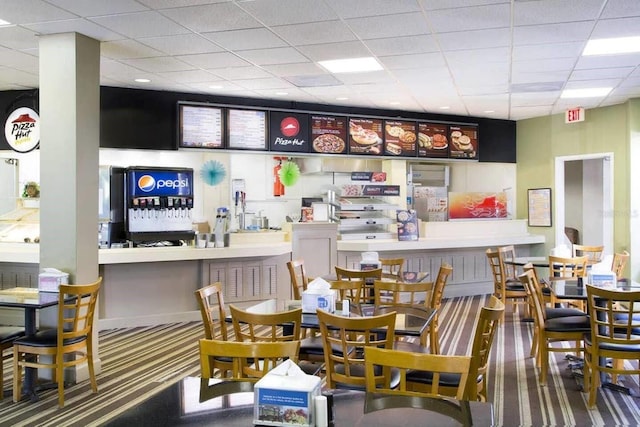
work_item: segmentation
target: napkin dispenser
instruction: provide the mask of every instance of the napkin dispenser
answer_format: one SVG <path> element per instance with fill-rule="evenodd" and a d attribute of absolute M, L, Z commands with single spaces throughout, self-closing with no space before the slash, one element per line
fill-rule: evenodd
<path fill-rule="evenodd" d="M 315 416 L 314 399 L 321 394 L 320 377 L 306 374 L 291 360 L 287 360 L 271 370 L 254 385 L 254 425 L 313 427 L 315 423 Z"/>
<path fill-rule="evenodd" d="M 361 255 L 360 270 L 373 270 L 381 268 L 381 263 L 379 259 L 379 256 L 377 252 L 363 252 Z"/>
<path fill-rule="evenodd" d="M 336 296 L 335 291 L 330 288 L 330 284 L 322 278 L 317 278 L 307 284 L 307 289 L 302 292 L 302 309 L 303 313 L 311 313 L 315 314 L 318 308 L 326 311 L 332 313 L 335 311 L 335 304 Z"/>
<path fill-rule="evenodd" d="M 68 284 L 69 274 L 54 268 L 44 268 L 42 273 L 39 274 L 38 281 L 38 290 L 46 292 L 58 292 L 60 284 Z"/>

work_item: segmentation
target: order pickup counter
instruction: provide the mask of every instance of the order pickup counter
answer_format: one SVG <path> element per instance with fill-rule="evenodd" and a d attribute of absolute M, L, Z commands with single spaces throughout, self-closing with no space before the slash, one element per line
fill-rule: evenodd
<path fill-rule="evenodd" d="M 445 262 L 453 266 L 453 272 L 445 288 L 445 297 L 451 297 L 493 293 L 493 279 L 485 252 L 487 248 L 494 248 L 499 246 L 514 245 L 518 256 L 526 256 L 531 254 L 535 247 L 544 245 L 546 237 L 527 233 L 527 220 L 482 220 L 474 221 L 423 222 L 420 231 L 420 238 L 416 241 L 400 241 L 396 239 L 350 240 L 341 240 L 337 242 L 338 256 L 338 264 L 347 268 L 359 268 L 362 252 L 377 251 L 380 258 L 405 258 L 403 270 L 408 271 L 429 271 L 434 280 L 441 264 Z"/>

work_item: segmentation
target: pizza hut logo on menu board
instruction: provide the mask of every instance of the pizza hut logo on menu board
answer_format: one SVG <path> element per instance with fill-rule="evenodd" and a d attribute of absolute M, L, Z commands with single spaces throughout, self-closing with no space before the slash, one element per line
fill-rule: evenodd
<path fill-rule="evenodd" d="M 309 142 L 309 132 L 308 115 L 288 112 L 272 112 L 270 113 L 269 128 L 269 142 L 270 150 L 284 152 L 308 152 Z"/>
<path fill-rule="evenodd" d="M 33 109 L 26 107 L 20 107 L 9 114 L 5 124 L 5 137 L 8 143 L 14 151 L 25 153 L 31 151 L 37 147 L 40 139 L 40 122 L 39 115 Z"/>
<path fill-rule="evenodd" d="M 298 134 L 300 129 L 300 125 L 298 121 L 295 117 L 286 117 L 281 121 L 280 128 L 283 135 L 287 137 L 293 137 Z"/>

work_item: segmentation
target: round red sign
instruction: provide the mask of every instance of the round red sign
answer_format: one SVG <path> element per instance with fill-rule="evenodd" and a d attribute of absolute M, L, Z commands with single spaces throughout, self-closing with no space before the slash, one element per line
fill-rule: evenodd
<path fill-rule="evenodd" d="M 282 120 L 280 125 L 280 129 L 283 135 L 287 137 L 292 137 L 298 134 L 300 130 L 300 126 L 298 120 L 294 117 L 289 116 Z"/>

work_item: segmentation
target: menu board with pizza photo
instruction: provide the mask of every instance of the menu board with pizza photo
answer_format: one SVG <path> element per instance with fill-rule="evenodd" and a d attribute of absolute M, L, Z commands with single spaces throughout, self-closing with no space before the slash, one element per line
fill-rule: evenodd
<path fill-rule="evenodd" d="M 381 155 L 383 150 L 383 119 L 349 118 L 349 154 Z"/>
<path fill-rule="evenodd" d="M 450 158 L 469 159 L 478 159 L 478 130 L 477 126 L 457 126 L 451 125 L 449 128 L 449 133 L 451 145 L 450 150 Z"/>
<path fill-rule="evenodd" d="M 312 115 L 310 119 L 311 127 L 311 152 L 327 154 L 345 154 L 347 151 L 347 131 L 346 127 L 347 121 L 346 117 L 322 115 Z"/>
<path fill-rule="evenodd" d="M 418 123 L 418 157 L 441 158 L 445 158 L 449 157 L 449 151 L 448 126 L 444 124 L 430 123 Z"/>
<path fill-rule="evenodd" d="M 271 151 L 290 152 L 307 153 L 309 150 L 309 122 L 307 114 L 271 111 L 269 118 L 269 146 Z"/>
<path fill-rule="evenodd" d="M 416 123 L 411 121 L 386 120 L 384 130 L 384 144 L 385 150 L 383 154 L 393 156 L 410 156 L 412 157 L 416 155 L 416 143 L 417 139 L 416 132 Z"/>

